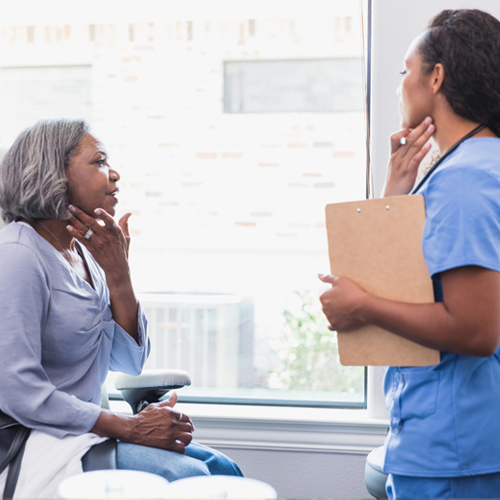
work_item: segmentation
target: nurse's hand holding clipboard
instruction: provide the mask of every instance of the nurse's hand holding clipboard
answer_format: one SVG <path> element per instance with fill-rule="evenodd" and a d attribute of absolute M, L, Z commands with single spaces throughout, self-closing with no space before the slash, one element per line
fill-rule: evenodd
<path fill-rule="evenodd" d="M 368 295 L 361 287 L 348 278 L 331 275 L 318 274 L 319 279 L 325 283 L 331 284 L 332 288 L 328 292 L 323 294 L 321 298 L 323 312 L 327 316 L 329 323 L 329 329 L 333 331 L 338 331 L 345 332 L 364 324 L 360 306 Z"/>

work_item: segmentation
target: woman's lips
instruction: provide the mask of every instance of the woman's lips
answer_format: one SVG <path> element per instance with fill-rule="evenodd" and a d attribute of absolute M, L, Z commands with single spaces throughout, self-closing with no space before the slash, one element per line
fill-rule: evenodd
<path fill-rule="evenodd" d="M 115 192 L 109 193 L 107 196 L 111 197 L 114 201 L 114 204 L 118 203 L 117 192 L 116 190 Z"/>

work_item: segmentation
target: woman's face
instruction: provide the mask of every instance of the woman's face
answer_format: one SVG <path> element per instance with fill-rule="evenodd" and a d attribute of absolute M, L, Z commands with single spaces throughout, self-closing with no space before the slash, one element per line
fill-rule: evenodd
<path fill-rule="evenodd" d="M 66 176 L 68 180 L 68 186 L 71 190 L 71 203 L 81 209 L 90 216 L 95 217 L 94 209 L 101 208 L 111 215 L 115 214 L 114 208 L 118 201 L 116 195 L 118 191 L 116 183 L 120 178 L 118 173 L 109 166 L 106 151 L 103 145 L 97 138 L 90 134 L 86 134 L 80 141 L 76 153 L 70 161 L 70 165 L 66 170 Z"/>
<path fill-rule="evenodd" d="M 402 73 L 402 80 L 397 93 L 400 98 L 399 107 L 402 128 L 415 128 L 428 116 L 432 116 L 432 110 L 434 99 L 434 94 L 431 89 L 430 84 L 430 78 L 422 74 L 422 61 L 418 49 L 421 38 L 421 35 L 413 41 L 408 50 L 405 57 L 405 67 Z"/>

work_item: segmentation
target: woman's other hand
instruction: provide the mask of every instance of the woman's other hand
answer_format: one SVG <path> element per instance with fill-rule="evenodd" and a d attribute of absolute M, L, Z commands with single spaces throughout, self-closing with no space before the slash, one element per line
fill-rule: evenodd
<path fill-rule="evenodd" d="M 177 401 L 177 394 L 173 393 L 169 398 L 162 402 L 150 404 L 143 410 L 134 416 L 133 431 L 131 441 L 136 444 L 173 451 L 184 454 L 185 448 L 191 441 L 194 427 L 189 417 L 173 409 Z"/>
<path fill-rule="evenodd" d="M 323 311 L 327 318 L 330 324 L 328 329 L 343 332 L 360 326 L 364 323 L 360 316 L 360 312 L 363 301 L 367 294 L 362 288 L 348 278 L 319 274 L 318 276 L 321 281 L 331 284 L 332 288 L 323 293 L 320 297 Z"/>
<path fill-rule="evenodd" d="M 177 402 L 177 396 L 174 392 L 169 398 L 158 403 L 153 403 L 134 416 L 129 416 L 113 413 L 108 410 L 102 410 L 96 423 L 90 431 L 100 436 L 118 439 L 124 442 L 168 450 L 184 454 L 186 446 L 191 442 L 194 427 L 189 417 L 175 410 L 174 407 Z"/>
<path fill-rule="evenodd" d="M 432 123 L 432 118 L 428 117 L 415 129 L 405 129 L 396 133 L 391 136 L 391 157 L 389 163 L 383 197 L 402 195 L 408 194 L 414 186 L 420 163 L 433 146 L 428 142 L 436 129 Z M 406 144 L 402 145 L 399 140 L 406 137 Z"/>

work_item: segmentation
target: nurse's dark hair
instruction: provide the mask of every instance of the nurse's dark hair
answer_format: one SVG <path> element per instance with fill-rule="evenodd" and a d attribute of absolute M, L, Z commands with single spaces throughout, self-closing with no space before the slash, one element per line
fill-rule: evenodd
<path fill-rule="evenodd" d="M 2 211 L 2 218 L 7 222 L 22 219 L 32 222 L 43 219 L 65 219 L 71 195 L 67 185 L 66 171 L 72 158 L 78 151 L 78 145 L 85 134 L 89 133 L 89 125 L 82 119 L 62 119 L 42 120 L 21 132 L 0 162 L 0 207 Z"/>
<path fill-rule="evenodd" d="M 419 46 L 419 52 L 422 58 L 424 74 L 430 74 L 438 62 L 443 65 L 445 75 L 442 87 L 442 92 L 453 110 L 457 115 L 474 122 L 487 125 L 496 135 L 500 137 L 500 21 L 486 12 L 475 9 L 461 9 L 457 10 L 444 10 L 431 20 Z"/>

